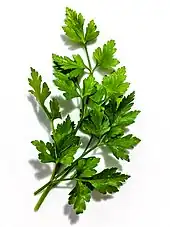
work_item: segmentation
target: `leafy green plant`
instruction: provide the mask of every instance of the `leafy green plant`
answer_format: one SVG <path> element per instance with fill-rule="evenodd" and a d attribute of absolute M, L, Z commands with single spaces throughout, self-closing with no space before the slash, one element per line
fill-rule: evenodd
<path fill-rule="evenodd" d="M 47 84 L 43 82 L 41 77 L 35 69 L 31 68 L 31 76 L 28 80 L 31 87 L 30 93 L 34 96 L 42 109 L 43 109 L 51 124 L 51 142 L 44 142 L 40 140 L 31 141 L 37 150 L 40 162 L 45 163 L 54 163 L 55 165 L 50 181 L 35 192 L 35 195 L 42 193 L 38 202 L 35 207 L 35 211 L 37 211 L 49 192 L 60 183 L 64 181 L 75 181 L 75 186 L 69 194 L 68 204 L 72 204 L 77 214 L 82 213 L 86 209 L 86 205 L 90 200 L 92 191 L 96 190 L 102 194 L 118 192 L 123 183 L 129 178 L 129 175 L 124 174 L 114 167 L 105 169 L 97 174 L 96 168 L 101 160 L 94 156 L 89 156 L 93 150 L 104 146 L 109 148 L 113 155 L 118 159 L 129 161 L 129 150 L 133 149 L 141 140 L 136 137 L 127 133 L 128 126 L 132 124 L 135 120 L 140 111 L 131 110 L 134 103 L 134 92 L 128 95 L 124 95 L 129 87 L 129 83 L 126 80 L 126 71 L 125 67 L 118 67 L 119 63 L 115 56 L 116 49 L 114 40 L 107 41 L 103 46 L 94 50 L 93 54 L 94 66 L 92 66 L 87 47 L 98 38 L 99 32 L 93 20 L 88 23 L 85 30 L 84 20 L 83 16 L 70 8 L 66 8 L 66 13 L 65 24 L 63 27 L 65 34 L 71 41 L 80 45 L 85 51 L 88 66 L 79 54 L 75 55 L 71 58 L 52 54 L 54 74 L 54 83 L 58 89 L 62 91 L 66 100 L 77 98 L 81 101 L 80 110 L 80 118 L 77 125 L 71 120 L 69 114 L 64 121 L 56 126 L 55 120 L 62 117 L 58 100 L 54 97 L 48 100 L 51 93 Z M 82 138 L 76 134 L 79 130 L 89 136 L 89 142 L 82 153 L 80 147 Z M 98 68 L 105 73 L 100 84 L 95 77 L 95 72 Z M 77 159 L 73 158 L 77 152 L 79 155 Z"/>

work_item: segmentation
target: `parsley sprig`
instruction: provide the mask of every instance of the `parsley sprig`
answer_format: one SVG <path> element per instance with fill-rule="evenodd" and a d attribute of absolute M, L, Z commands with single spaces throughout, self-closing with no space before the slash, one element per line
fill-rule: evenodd
<path fill-rule="evenodd" d="M 66 16 L 63 28 L 66 36 L 72 41 L 79 44 L 83 48 L 85 52 L 88 64 L 85 63 L 82 57 L 78 54 L 72 56 L 72 58 L 55 54 L 52 55 L 53 62 L 54 82 L 58 89 L 62 91 L 66 100 L 77 98 L 81 100 L 80 113 L 80 118 L 77 125 L 71 120 L 69 115 L 64 119 L 62 123 L 55 126 L 55 120 L 58 118 L 62 119 L 62 116 L 58 100 L 54 97 L 50 98 L 51 92 L 46 82 L 42 82 L 42 78 L 36 70 L 31 67 L 31 76 L 28 80 L 31 88 L 30 92 L 36 99 L 40 106 L 44 111 L 51 124 L 51 142 L 45 142 L 41 140 L 35 140 L 31 142 L 37 149 L 40 162 L 45 163 L 53 163 L 55 164 L 50 181 L 35 192 L 34 195 L 42 193 L 35 207 L 35 211 L 37 211 L 50 191 L 60 183 L 64 181 L 75 180 L 75 186 L 69 194 L 68 204 L 72 204 L 77 214 L 82 213 L 86 209 L 86 205 L 90 200 L 92 191 L 96 190 L 103 194 L 118 192 L 120 188 L 130 176 L 120 172 L 117 168 L 113 167 L 109 169 L 107 168 L 97 174 L 96 168 L 101 160 L 94 156 L 89 156 L 94 149 L 105 146 L 109 148 L 113 155 L 118 159 L 130 161 L 129 155 L 129 151 L 135 147 L 141 140 L 136 137 L 127 133 L 128 126 L 135 122 L 135 120 L 140 111 L 135 110 L 131 110 L 134 103 L 135 92 L 125 95 L 130 85 L 126 80 L 126 71 L 125 67 L 118 67 L 119 62 L 115 56 L 116 50 L 115 41 L 111 40 L 105 43 L 102 47 L 98 47 L 93 53 L 94 64 L 92 64 L 88 51 L 88 45 L 95 41 L 99 34 L 94 20 L 89 21 L 85 29 L 85 21 L 82 14 L 78 13 L 70 8 L 66 8 Z M 74 158 L 75 154 L 80 152 L 81 137 L 76 135 L 79 130 L 89 136 L 89 141 L 85 149 L 77 159 Z M 95 78 L 95 72 L 98 68 L 107 74 L 103 78 L 100 84 Z M 81 80 L 83 85 L 79 85 Z"/>

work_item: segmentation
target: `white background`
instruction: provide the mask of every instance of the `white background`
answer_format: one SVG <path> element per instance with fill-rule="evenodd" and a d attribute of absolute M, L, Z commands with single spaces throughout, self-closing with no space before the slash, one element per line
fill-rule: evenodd
<path fill-rule="evenodd" d="M 78 227 L 92 226 L 123 227 L 142 227 L 146 226 L 163 227 L 170 227 L 169 213 L 170 194 L 170 151 L 169 147 L 170 125 L 169 79 L 170 45 L 169 23 L 170 19 L 170 0 L 107 0 L 103 1 L 97 0 L 61 0 L 0 0 L 0 90 L 1 106 L 0 117 L 1 121 L 0 128 L 1 137 L 0 141 L 1 153 L 0 174 L 1 178 L 0 197 L 0 227 L 27 227 L 34 226 L 38 227 L 57 226 L 69 227 L 73 224 Z M 49 177 L 50 169 L 43 166 L 41 172 L 36 160 L 37 154 L 30 141 L 34 139 L 48 139 L 48 133 L 41 113 L 36 116 L 32 104 L 28 99 L 28 91 L 27 79 L 29 75 L 31 66 L 37 69 L 48 83 L 55 95 L 57 91 L 52 82 L 52 75 L 51 54 L 54 52 L 61 55 L 70 55 L 80 50 L 70 51 L 61 38 L 65 6 L 71 7 L 82 13 L 88 20 L 94 18 L 101 33 L 97 43 L 90 47 L 91 51 L 97 46 L 102 44 L 111 38 L 116 40 L 118 50 L 117 55 L 123 65 L 127 66 L 128 79 L 131 83 L 131 90 L 136 89 L 136 107 L 142 111 L 135 124 L 132 128 L 132 132 L 143 140 L 141 144 L 131 153 L 131 163 L 122 163 L 124 171 L 132 176 L 129 180 L 112 199 L 97 201 L 99 197 L 93 199 L 87 206 L 86 212 L 78 218 L 74 214 L 71 209 L 66 205 L 69 189 L 56 189 L 51 192 L 38 213 L 33 212 L 34 203 L 38 200 L 32 195 L 33 191 L 47 181 Z M 76 115 L 72 113 L 72 117 L 76 119 Z M 37 177 L 44 178 L 38 181 Z"/>

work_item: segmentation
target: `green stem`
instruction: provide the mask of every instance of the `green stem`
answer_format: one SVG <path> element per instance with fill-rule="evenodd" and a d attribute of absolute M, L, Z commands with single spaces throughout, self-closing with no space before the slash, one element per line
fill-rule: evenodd
<path fill-rule="evenodd" d="M 38 210 L 46 197 L 52 188 L 59 184 L 61 181 L 66 180 L 71 180 L 69 179 L 65 179 L 65 178 L 74 168 L 79 160 L 82 158 L 98 146 L 99 142 L 94 146 L 92 148 L 88 149 L 92 141 L 93 137 L 91 137 L 84 151 L 80 157 L 72 163 L 72 165 L 66 168 L 60 173 L 56 176 L 57 165 L 56 163 L 55 169 L 54 169 L 50 180 L 47 184 L 43 186 L 34 193 L 34 196 L 43 190 L 44 190 L 34 209 L 36 211 Z M 80 127 L 84 117 L 85 102 L 84 98 L 81 97 L 82 101 L 82 115 L 80 121 L 79 121 L 75 130 L 75 134 L 77 132 Z M 89 55 L 86 44 L 84 46 L 88 62 L 89 66 L 89 68 L 87 67 L 89 70 L 91 74 L 94 70 L 94 68 L 92 72 L 92 68 Z M 50 120 L 51 120 L 51 117 L 49 112 L 47 108 L 43 105 L 42 106 L 42 107 Z M 51 121 L 53 134 L 55 131 L 53 121 Z M 78 84 L 78 88 L 80 92 L 81 90 Z M 55 175 L 57 179 L 55 180 L 54 181 Z"/>
<path fill-rule="evenodd" d="M 75 129 L 74 133 L 76 134 L 81 125 L 81 124 L 83 120 L 83 118 L 81 118 L 78 123 L 76 128 Z"/>
<path fill-rule="evenodd" d="M 98 66 L 98 64 L 96 64 L 92 71 L 93 74 L 94 72 Z"/>
<path fill-rule="evenodd" d="M 37 195 L 38 194 L 48 186 L 50 185 L 51 181 L 48 182 L 40 188 L 34 192 L 34 195 Z"/>
<path fill-rule="evenodd" d="M 86 155 L 96 148 L 97 148 L 98 144 L 97 142 L 97 144 L 88 150 L 86 149 L 84 149 L 88 151 L 84 152 L 83 153 L 78 159 L 73 162 L 71 166 L 68 167 L 64 170 L 62 171 L 65 172 L 61 177 L 61 178 L 57 180 L 56 178 L 56 182 L 54 179 L 53 186 L 54 186 L 58 185 L 62 180 L 63 182 L 63 179 L 67 176 L 69 172 L 73 170 L 73 169 L 76 165 L 78 161 L 84 157 Z M 62 173 L 57 176 L 59 177 Z"/>
<path fill-rule="evenodd" d="M 41 205 L 48 194 L 53 187 L 51 183 L 55 177 L 58 166 L 57 162 L 55 166 L 55 167 L 52 173 L 50 180 L 50 182 L 44 192 L 41 196 L 36 205 L 35 206 L 34 211 L 38 211 Z M 35 195 L 38 193 L 34 194 L 36 193 L 33 194 Z M 40 190 L 39 191 L 40 193 Z"/>
<path fill-rule="evenodd" d="M 42 194 L 35 207 L 34 206 L 34 211 L 38 211 L 44 200 L 52 188 L 53 187 L 51 184 L 50 186 L 46 188 L 46 189 Z"/>
<path fill-rule="evenodd" d="M 84 47 L 86 54 L 89 66 L 90 72 L 92 71 L 92 68 L 89 55 L 87 48 L 87 45 L 85 43 Z"/>
<path fill-rule="evenodd" d="M 44 104 L 40 103 L 40 105 L 49 119 L 51 122 L 51 116 L 47 108 Z"/>
<path fill-rule="evenodd" d="M 93 135 L 92 135 L 84 151 L 82 155 L 86 152 L 91 143 L 93 139 Z"/>
<path fill-rule="evenodd" d="M 71 166 L 66 167 L 63 171 L 56 176 L 58 178 L 63 175 L 63 177 L 58 180 L 56 180 L 55 183 L 56 186 L 58 181 L 59 181 L 59 182 L 63 180 L 72 169 L 73 168 L 74 168 L 78 161 L 82 158 L 88 153 L 90 152 L 98 146 L 99 142 L 94 146 L 90 149 L 88 151 L 88 147 L 89 147 L 92 140 L 92 137 L 94 136 L 92 136 L 83 153 L 78 159 L 73 162 Z M 46 188 L 47 187 L 53 182 L 50 181 L 48 182 L 43 186 L 36 191 L 35 190 L 34 195 L 36 195 Z"/>
<path fill-rule="evenodd" d="M 51 121 L 51 126 L 53 134 L 55 130 L 53 121 Z"/>
<path fill-rule="evenodd" d="M 58 169 L 58 163 L 56 163 L 53 171 L 51 176 L 50 180 L 51 182 L 54 178 Z"/>

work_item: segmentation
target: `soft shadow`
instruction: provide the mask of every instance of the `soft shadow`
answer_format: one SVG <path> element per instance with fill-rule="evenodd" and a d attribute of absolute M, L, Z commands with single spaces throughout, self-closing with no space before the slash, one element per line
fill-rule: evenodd
<path fill-rule="evenodd" d="M 68 218 L 70 222 L 71 225 L 76 224 L 78 222 L 79 218 L 79 217 L 75 212 L 71 205 L 67 204 L 65 204 L 64 209 L 64 215 L 68 216 Z M 104 201 L 114 198 L 113 197 L 112 195 L 104 195 L 94 190 L 92 193 L 92 199 L 97 202 Z"/>
<path fill-rule="evenodd" d="M 77 108 L 73 102 L 72 100 L 67 100 L 65 99 L 61 96 L 56 96 L 57 99 L 62 110 L 61 113 L 63 117 L 64 117 L 70 113 L 76 108 Z"/>
<path fill-rule="evenodd" d="M 65 45 L 68 46 L 69 51 L 70 50 L 75 50 L 79 48 L 82 48 L 82 45 L 77 43 L 75 43 L 68 38 L 67 36 L 62 34 L 63 35 L 60 35 L 61 38 Z M 91 45 L 95 43 L 96 42 L 96 38 L 95 40 L 93 40 L 89 42 L 88 41 L 88 45 Z"/>
<path fill-rule="evenodd" d="M 72 189 L 72 187 L 70 186 L 56 186 L 56 188 L 63 189 Z"/>
<path fill-rule="evenodd" d="M 50 167 L 46 164 L 41 163 L 37 160 L 33 159 L 31 160 L 29 160 L 29 164 L 36 170 L 35 174 L 34 174 L 36 179 L 40 180 L 45 178 L 51 175 L 52 172 Z"/>
<path fill-rule="evenodd" d="M 102 155 L 103 158 L 105 163 L 105 167 L 108 168 L 115 167 L 119 170 L 121 171 L 122 169 L 122 167 L 118 160 L 114 157 L 109 148 L 108 148 L 104 146 L 102 148 L 101 146 L 101 151 L 99 154 L 96 149 L 94 152 L 94 154 L 97 154 Z"/>
<path fill-rule="evenodd" d="M 91 195 L 92 195 L 92 199 L 97 202 L 104 200 L 104 201 L 110 199 L 114 198 L 113 197 L 112 195 L 106 194 L 102 194 L 99 192 L 95 190 L 94 190 Z"/>
<path fill-rule="evenodd" d="M 76 181 L 72 181 L 74 180 L 70 181 L 65 185 L 61 186 L 63 185 L 60 186 L 60 185 L 55 186 L 55 188 L 60 189 L 60 188 L 63 189 L 73 189 L 75 187 L 76 183 Z"/>
<path fill-rule="evenodd" d="M 50 122 L 42 109 L 37 103 L 35 99 L 32 95 L 28 95 L 27 97 L 28 101 L 32 104 L 32 106 L 37 118 L 40 123 L 45 129 L 50 135 L 51 130 L 50 123 Z"/>
<path fill-rule="evenodd" d="M 70 222 L 71 225 L 76 224 L 78 222 L 79 218 L 80 217 L 76 214 L 71 205 L 67 204 L 64 206 L 64 215 L 68 216 L 68 218 Z"/>
<path fill-rule="evenodd" d="M 68 49 L 71 50 L 75 50 L 82 47 L 81 46 L 81 45 L 77 43 L 72 42 L 67 36 L 62 34 L 61 37 L 61 38 L 66 46 L 68 46 Z"/>
<path fill-rule="evenodd" d="M 76 184 L 76 181 L 72 180 L 70 181 L 68 181 L 67 185 L 66 183 L 66 187 L 71 188 L 69 187 L 74 188 Z"/>
<path fill-rule="evenodd" d="M 99 74 L 103 76 L 111 74 L 113 71 L 114 70 L 105 70 L 107 69 L 104 70 L 98 67 L 96 70 Z"/>
<path fill-rule="evenodd" d="M 81 136 L 81 146 L 80 146 L 82 149 L 86 147 L 89 141 L 89 137 L 85 136 Z"/>

